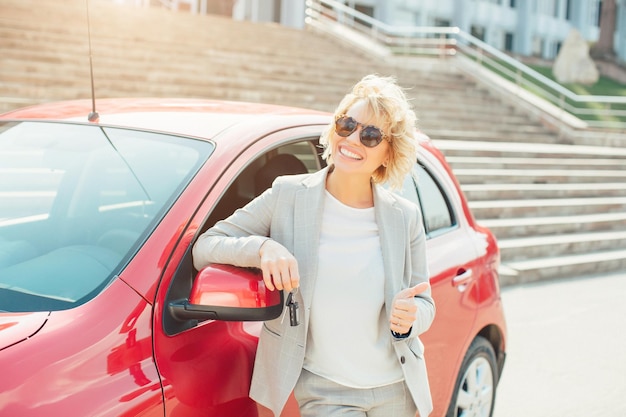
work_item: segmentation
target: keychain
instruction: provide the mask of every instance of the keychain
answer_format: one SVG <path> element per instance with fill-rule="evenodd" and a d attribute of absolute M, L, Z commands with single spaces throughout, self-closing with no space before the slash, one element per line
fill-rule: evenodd
<path fill-rule="evenodd" d="M 300 325 L 299 308 L 299 303 L 293 299 L 297 291 L 297 289 L 291 292 L 290 292 L 287 298 L 286 306 L 289 310 L 290 321 L 290 325 L 293 327 Z"/>

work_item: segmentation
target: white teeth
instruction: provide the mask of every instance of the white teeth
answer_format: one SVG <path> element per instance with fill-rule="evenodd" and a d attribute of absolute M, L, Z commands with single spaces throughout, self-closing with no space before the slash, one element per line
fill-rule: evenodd
<path fill-rule="evenodd" d="M 340 148 L 340 150 L 341 154 L 350 158 L 359 160 L 362 159 L 359 155 L 352 152 L 344 148 Z"/>

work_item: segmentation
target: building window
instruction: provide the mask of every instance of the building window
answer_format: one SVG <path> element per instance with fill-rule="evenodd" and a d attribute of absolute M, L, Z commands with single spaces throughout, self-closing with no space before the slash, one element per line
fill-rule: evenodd
<path fill-rule="evenodd" d="M 568 21 L 572 20 L 571 19 L 571 0 L 566 0 L 566 7 L 565 12 L 566 14 L 565 19 Z"/>
<path fill-rule="evenodd" d="M 358 4 L 354 6 L 355 10 L 364 14 L 368 16 L 373 18 L 374 16 L 374 8 L 370 6 L 360 5 Z"/>
<path fill-rule="evenodd" d="M 471 35 L 478 39 L 482 41 L 485 41 L 485 28 L 481 26 L 472 25 L 470 31 Z"/>
<path fill-rule="evenodd" d="M 599 27 L 600 25 L 600 19 L 602 7 L 602 2 L 598 0 L 595 0 L 595 4 L 591 6 L 591 9 L 589 17 L 589 24 L 593 26 Z"/>
<path fill-rule="evenodd" d="M 510 52 L 514 51 L 513 50 L 514 33 L 508 32 L 506 34 L 505 32 L 504 43 L 504 47 L 505 51 Z"/>
<path fill-rule="evenodd" d="M 374 18 L 374 8 L 370 6 L 368 6 L 356 4 L 354 7 L 355 10 L 359 12 L 372 18 Z M 369 28 L 372 26 L 370 22 L 365 21 L 358 17 L 354 19 L 358 23 L 364 26 Z"/>
<path fill-rule="evenodd" d="M 434 26 L 437 27 L 450 27 L 451 25 L 451 21 L 446 19 L 436 18 L 434 20 Z"/>
<path fill-rule="evenodd" d="M 544 44 L 543 39 L 539 37 L 535 37 L 533 38 L 532 47 L 532 55 L 534 56 L 541 57 L 543 56 L 543 52 Z"/>
<path fill-rule="evenodd" d="M 510 0 L 510 8 L 516 8 L 516 1 L 514 0 Z"/>

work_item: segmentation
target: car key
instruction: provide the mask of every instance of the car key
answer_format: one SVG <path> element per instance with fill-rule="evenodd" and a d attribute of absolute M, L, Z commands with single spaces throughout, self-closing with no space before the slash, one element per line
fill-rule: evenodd
<path fill-rule="evenodd" d="M 294 292 L 290 292 L 287 299 L 286 306 L 289 308 L 290 324 L 293 327 L 300 325 L 299 310 L 299 303 L 293 299 Z"/>

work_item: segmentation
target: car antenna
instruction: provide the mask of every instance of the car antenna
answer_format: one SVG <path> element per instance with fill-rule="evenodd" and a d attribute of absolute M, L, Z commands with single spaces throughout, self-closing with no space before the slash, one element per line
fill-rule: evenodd
<path fill-rule="evenodd" d="M 91 89 L 92 110 L 87 117 L 89 122 L 97 123 L 99 120 L 99 115 L 96 110 L 95 97 L 95 92 L 93 71 L 92 52 L 91 40 L 90 21 L 89 4 L 89 0 L 86 0 L 87 25 L 88 33 L 89 57 Z"/>

